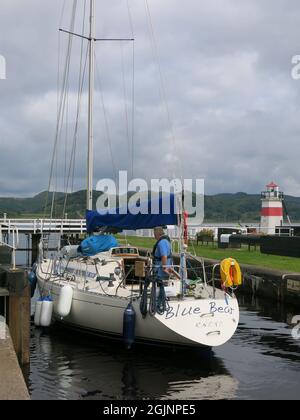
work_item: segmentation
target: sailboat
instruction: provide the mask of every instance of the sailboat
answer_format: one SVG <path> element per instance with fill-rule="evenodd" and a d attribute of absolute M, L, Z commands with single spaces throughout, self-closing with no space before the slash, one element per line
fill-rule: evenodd
<path fill-rule="evenodd" d="M 66 247 L 50 258 L 44 256 L 41 243 L 40 255 L 35 270 L 41 298 L 37 304 L 35 319 L 36 325 L 48 326 L 51 322 L 55 321 L 66 327 L 101 336 L 124 340 L 128 348 L 135 342 L 159 345 L 208 348 L 224 345 L 234 334 L 239 324 L 239 306 L 233 291 L 229 288 L 218 288 L 213 284 L 208 284 L 205 275 L 197 279 L 189 280 L 186 265 L 186 254 L 183 235 L 183 202 L 181 201 L 179 214 L 175 209 L 176 196 L 170 197 L 172 203 L 169 214 L 164 214 L 160 211 L 156 214 L 144 214 L 132 215 L 129 208 L 126 216 L 117 210 L 114 214 L 104 215 L 92 210 L 93 202 L 93 110 L 95 27 L 95 0 L 90 0 L 90 35 L 87 39 L 90 44 L 89 53 L 89 91 L 88 136 L 87 205 L 87 230 L 92 236 L 94 231 L 115 229 L 119 231 L 126 230 L 148 229 L 168 225 L 178 225 L 180 234 L 180 261 L 178 274 L 163 282 L 158 282 L 153 271 L 153 261 L 150 255 L 144 255 L 138 248 L 127 244 L 123 246 L 113 242 L 109 248 L 89 255 L 84 254 L 76 247 Z M 101 235 L 105 243 L 111 236 Z M 151 208 L 151 203 L 146 204 Z"/>

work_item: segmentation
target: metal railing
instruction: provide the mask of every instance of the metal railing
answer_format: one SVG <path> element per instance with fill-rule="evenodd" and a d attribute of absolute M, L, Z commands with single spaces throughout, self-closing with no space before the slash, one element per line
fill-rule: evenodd
<path fill-rule="evenodd" d="M 12 251 L 12 262 L 13 270 L 17 269 L 16 268 L 16 252 L 18 248 L 19 244 L 19 232 L 18 227 L 15 226 L 11 224 L 3 223 L 0 220 L 0 245 L 11 249 Z M 5 241 L 3 237 L 3 231 L 12 237 L 12 244 L 9 244 L 11 243 Z"/>
<path fill-rule="evenodd" d="M 84 234 L 86 230 L 86 221 L 83 219 L 18 219 L 9 219 L 5 217 L 2 219 L 0 219 L 0 225 L 3 225 L 2 231 L 6 233 L 12 229 L 12 227 L 16 227 L 19 232 L 36 234 L 51 233 L 75 233 Z"/>
<path fill-rule="evenodd" d="M 264 199 L 278 199 L 283 200 L 284 198 L 284 194 L 283 192 L 279 192 L 275 191 L 274 192 L 270 191 L 264 191 L 262 192 L 261 193 L 261 198 Z"/>

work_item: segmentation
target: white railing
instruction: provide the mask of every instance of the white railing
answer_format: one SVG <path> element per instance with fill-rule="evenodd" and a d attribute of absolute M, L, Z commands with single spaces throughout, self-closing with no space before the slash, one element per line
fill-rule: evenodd
<path fill-rule="evenodd" d="M 3 225 L 2 232 L 7 232 L 11 231 L 12 227 L 16 227 L 21 232 L 36 234 L 51 233 L 51 232 L 56 233 L 77 233 L 84 234 L 86 230 L 86 221 L 83 219 L 18 219 L 12 219 L 4 218 L 0 220 L 0 225 Z"/>
<path fill-rule="evenodd" d="M 0 245 L 12 249 L 12 262 L 13 270 L 17 269 L 16 268 L 16 252 L 18 248 L 19 244 L 19 231 L 17 227 L 11 224 L 3 223 L 0 220 Z M 11 236 L 12 236 L 12 244 L 9 243 L 4 240 L 3 235 L 3 231 Z"/>

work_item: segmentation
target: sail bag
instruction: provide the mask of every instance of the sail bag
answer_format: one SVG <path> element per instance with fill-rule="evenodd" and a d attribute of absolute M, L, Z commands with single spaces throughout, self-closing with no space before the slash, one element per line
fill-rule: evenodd
<path fill-rule="evenodd" d="M 101 252 L 104 252 L 110 250 L 110 249 L 118 246 L 118 242 L 117 242 L 116 238 L 111 235 L 99 235 L 97 236 L 92 236 L 82 241 L 79 251 L 85 256 L 93 256 Z"/>

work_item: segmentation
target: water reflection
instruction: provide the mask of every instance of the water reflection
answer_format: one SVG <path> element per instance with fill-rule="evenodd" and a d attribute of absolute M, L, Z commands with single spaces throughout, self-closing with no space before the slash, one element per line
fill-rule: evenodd
<path fill-rule="evenodd" d="M 212 399 L 253 398 L 264 399 L 268 398 L 299 399 L 300 391 L 300 341 L 292 339 L 290 321 L 299 309 L 256 300 L 240 298 L 241 310 L 241 320 L 237 333 L 231 341 L 213 352 L 177 351 L 147 347 L 138 347 L 132 352 L 125 351 L 122 345 L 54 328 L 50 333 L 32 328 L 31 351 L 31 365 L 27 375 L 30 391 L 33 399 L 81 399 L 85 400 L 116 399 L 122 400 L 143 399 Z"/>
<path fill-rule="evenodd" d="M 239 328 L 239 334 L 234 338 L 245 345 L 252 345 L 252 348 L 259 348 L 261 354 L 276 357 L 282 359 L 300 362 L 300 342 L 293 339 L 291 335 L 291 331 L 293 327 L 291 324 L 292 319 L 296 313 L 300 311 L 300 308 L 267 301 L 247 298 L 244 297 L 240 299 L 240 304 L 243 310 L 243 314 Z"/>
<path fill-rule="evenodd" d="M 31 347 L 32 356 L 30 370 L 28 374 L 28 384 L 33 399 L 131 399 L 153 398 L 158 399 L 179 398 L 218 398 L 223 389 L 225 395 L 230 398 L 234 397 L 237 387 L 237 381 L 232 378 L 226 370 L 221 360 L 215 357 L 212 353 L 175 351 L 155 348 L 141 347 L 137 348 L 132 352 L 126 352 L 122 346 L 116 343 L 99 343 L 99 339 L 92 339 L 82 335 L 76 335 L 61 330 L 53 331 L 49 334 L 32 328 L 32 335 Z"/>
<path fill-rule="evenodd" d="M 300 396 L 300 342 L 293 339 L 291 333 L 293 327 L 289 324 L 290 314 L 296 314 L 300 309 L 296 307 L 286 306 L 266 301 L 240 298 L 241 312 L 240 323 L 237 333 L 227 345 L 216 350 L 217 356 L 221 358 L 233 377 L 239 381 L 239 386 L 236 398 L 241 399 L 256 399 L 289 400 L 294 399 L 299 400 Z"/>

